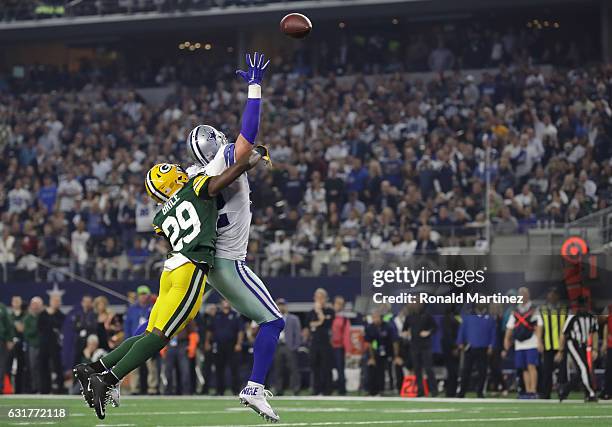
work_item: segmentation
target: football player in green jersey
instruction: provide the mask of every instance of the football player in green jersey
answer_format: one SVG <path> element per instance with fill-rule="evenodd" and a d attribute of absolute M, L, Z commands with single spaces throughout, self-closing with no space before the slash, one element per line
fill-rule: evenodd
<path fill-rule="evenodd" d="M 165 237 L 171 246 L 160 280 L 160 292 L 151 313 L 145 334 L 129 338 L 113 351 L 94 363 L 77 365 L 73 370 L 75 377 L 80 383 L 85 401 L 95 409 L 98 418 L 105 419 L 105 406 L 110 398 L 109 393 L 122 378 L 161 350 L 173 336 L 180 332 L 199 310 L 207 272 L 213 267 L 217 234 L 216 226 L 218 213 L 215 196 L 242 174 L 256 165 L 263 156 L 268 156 L 265 147 L 256 147 L 249 156 L 245 156 L 218 176 L 196 175 L 190 179 L 180 166 L 171 164 L 159 164 L 150 169 L 145 180 L 145 188 L 152 198 L 163 205 L 155 217 L 153 226 L 156 233 Z"/>

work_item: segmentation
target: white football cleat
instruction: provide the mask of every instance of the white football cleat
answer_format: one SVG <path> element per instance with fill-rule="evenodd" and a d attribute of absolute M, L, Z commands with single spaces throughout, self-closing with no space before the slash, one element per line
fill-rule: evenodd
<path fill-rule="evenodd" d="M 115 408 L 120 406 L 120 383 L 118 383 L 118 384 L 110 389 L 108 393 L 108 399 L 113 407 L 115 407 Z"/>
<path fill-rule="evenodd" d="M 266 398 L 273 397 L 273 395 L 270 391 L 265 389 L 263 385 L 249 381 L 244 389 L 240 392 L 239 397 L 240 403 L 252 409 L 267 421 L 275 423 L 279 421 L 280 417 L 277 415 L 269 404 Z"/>

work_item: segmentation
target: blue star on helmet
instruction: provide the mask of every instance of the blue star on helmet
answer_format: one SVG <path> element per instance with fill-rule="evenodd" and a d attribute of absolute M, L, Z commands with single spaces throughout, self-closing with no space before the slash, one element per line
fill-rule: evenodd
<path fill-rule="evenodd" d="M 214 131 L 210 130 L 207 130 L 208 136 L 208 140 L 210 140 L 215 141 L 216 139 Z"/>

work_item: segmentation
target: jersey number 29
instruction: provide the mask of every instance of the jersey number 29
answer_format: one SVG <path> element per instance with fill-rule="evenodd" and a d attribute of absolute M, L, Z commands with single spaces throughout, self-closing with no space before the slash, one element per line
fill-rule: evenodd
<path fill-rule="evenodd" d="M 200 233 L 201 225 L 195 208 L 191 202 L 187 201 L 184 201 L 175 208 L 175 216 L 170 216 L 166 217 L 162 224 L 162 229 L 164 233 L 168 238 L 172 246 L 173 250 L 178 251 L 182 250 L 184 244 L 188 244 Z M 190 231 L 190 232 L 182 237 L 180 231 Z"/>

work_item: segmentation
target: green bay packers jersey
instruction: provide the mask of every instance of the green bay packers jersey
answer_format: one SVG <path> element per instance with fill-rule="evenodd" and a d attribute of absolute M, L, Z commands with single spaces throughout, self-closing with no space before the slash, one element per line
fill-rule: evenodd
<path fill-rule="evenodd" d="M 206 263 L 212 268 L 214 264 L 215 249 L 217 236 L 217 219 L 218 213 L 216 200 L 209 197 L 208 193 L 209 175 L 197 175 L 191 179 L 164 204 L 154 218 L 153 225 L 156 233 L 166 236 L 172 248 L 172 253 L 179 253 L 195 263 Z"/>

